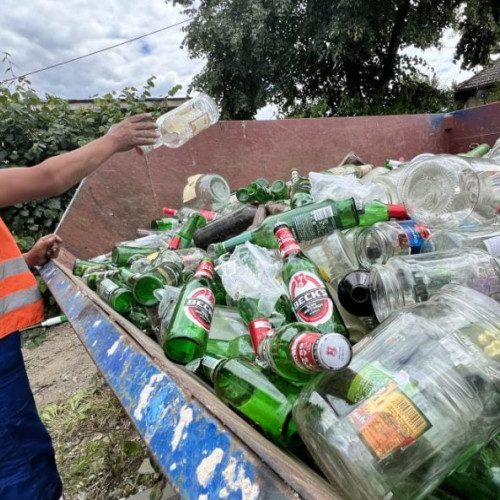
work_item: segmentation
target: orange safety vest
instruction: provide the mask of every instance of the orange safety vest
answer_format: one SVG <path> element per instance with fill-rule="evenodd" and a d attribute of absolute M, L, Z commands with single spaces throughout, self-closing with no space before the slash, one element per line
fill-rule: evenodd
<path fill-rule="evenodd" d="M 30 271 L 12 235 L 0 218 L 0 339 L 18 330 L 32 325 L 42 321 L 44 316 L 44 305 L 34 276 Z"/>

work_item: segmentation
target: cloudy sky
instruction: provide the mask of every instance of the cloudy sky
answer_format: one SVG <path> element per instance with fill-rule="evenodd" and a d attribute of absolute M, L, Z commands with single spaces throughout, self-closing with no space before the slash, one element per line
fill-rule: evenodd
<path fill-rule="evenodd" d="M 33 74 L 28 77 L 36 91 L 42 95 L 46 92 L 67 98 L 87 98 L 132 86 L 141 89 L 149 77 L 156 76 L 154 96 L 164 96 L 174 85 L 181 84 L 183 88 L 177 95 L 184 95 L 192 79 L 203 67 L 203 60 L 190 60 L 186 51 L 179 48 L 185 35 L 182 31 L 183 24 L 167 29 L 162 29 L 186 20 L 181 8 L 165 4 L 163 0 L 69 0 L 62 2 L 2 0 L 0 6 L 0 53 L 9 52 L 15 76 L 27 74 L 119 44 L 157 30 L 162 31 L 76 61 Z M 451 33 L 444 39 L 444 49 L 429 51 L 420 54 L 435 68 L 442 86 L 448 86 L 454 81 L 460 82 L 470 77 L 474 73 L 460 71 L 458 65 L 453 64 L 453 53 L 456 39 Z M 0 61 L 1 81 L 11 77 L 6 63 Z M 271 108 L 259 112 L 258 118 L 268 119 L 274 116 Z"/>

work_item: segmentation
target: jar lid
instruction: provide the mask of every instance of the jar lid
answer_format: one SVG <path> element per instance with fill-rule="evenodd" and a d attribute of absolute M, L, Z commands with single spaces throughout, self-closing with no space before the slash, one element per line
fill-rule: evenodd
<path fill-rule="evenodd" d="M 365 270 L 357 270 L 349 273 L 339 282 L 338 289 L 338 297 L 341 304 L 350 314 L 361 317 L 374 315 L 374 311 L 370 293 L 370 272 Z"/>

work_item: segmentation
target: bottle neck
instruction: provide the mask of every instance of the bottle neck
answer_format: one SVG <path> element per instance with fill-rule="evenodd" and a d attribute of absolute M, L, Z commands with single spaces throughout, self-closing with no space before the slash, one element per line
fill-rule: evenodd
<path fill-rule="evenodd" d="M 280 256 L 284 259 L 292 255 L 297 255 L 302 253 L 302 251 L 289 227 L 285 225 L 279 225 L 275 230 L 275 235 L 277 239 L 279 248 Z"/>
<path fill-rule="evenodd" d="M 198 266 L 192 279 L 199 279 L 204 278 L 209 280 L 213 280 L 214 267 L 213 263 L 211 259 L 203 259 Z"/>
<path fill-rule="evenodd" d="M 266 338 L 273 336 L 275 332 L 273 326 L 267 318 L 257 318 L 249 322 L 248 327 L 249 332 L 253 347 L 257 356 L 261 357 L 264 346 L 263 344 L 267 342 Z M 263 359 L 267 362 L 269 360 Z"/>
<path fill-rule="evenodd" d="M 213 252 L 214 252 L 216 256 L 220 256 L 227 252 L 231 252 L 238 245 L 245 243 L 246 241 L 250 241 L 252 236 L 253 230 L 249 231 L 245 231 L 223 242 L 218 243 L 214 244 L 213 248 Z"/>

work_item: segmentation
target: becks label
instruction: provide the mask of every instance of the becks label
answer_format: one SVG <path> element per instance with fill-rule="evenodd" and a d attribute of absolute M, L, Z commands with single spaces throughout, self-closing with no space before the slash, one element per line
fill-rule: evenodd
<path fill-rule="evenodd" d="M 289 283 L 289 291 L 294 311 L 301 321 L 315 326 L 327 322 L 332 316 L 334 308 L 325 286 L 318 276 L 308 271 L 301 271 L 294 274 Z"/>
<path fill-rule="evenodd" d="M 213 292 L 209 288 L 201 287 L 191 291 L 187 297 L 184 304 L 184 312 L 190 321 L 207 331 L 210 329 L 213 314 L 215 299 Z"/>

